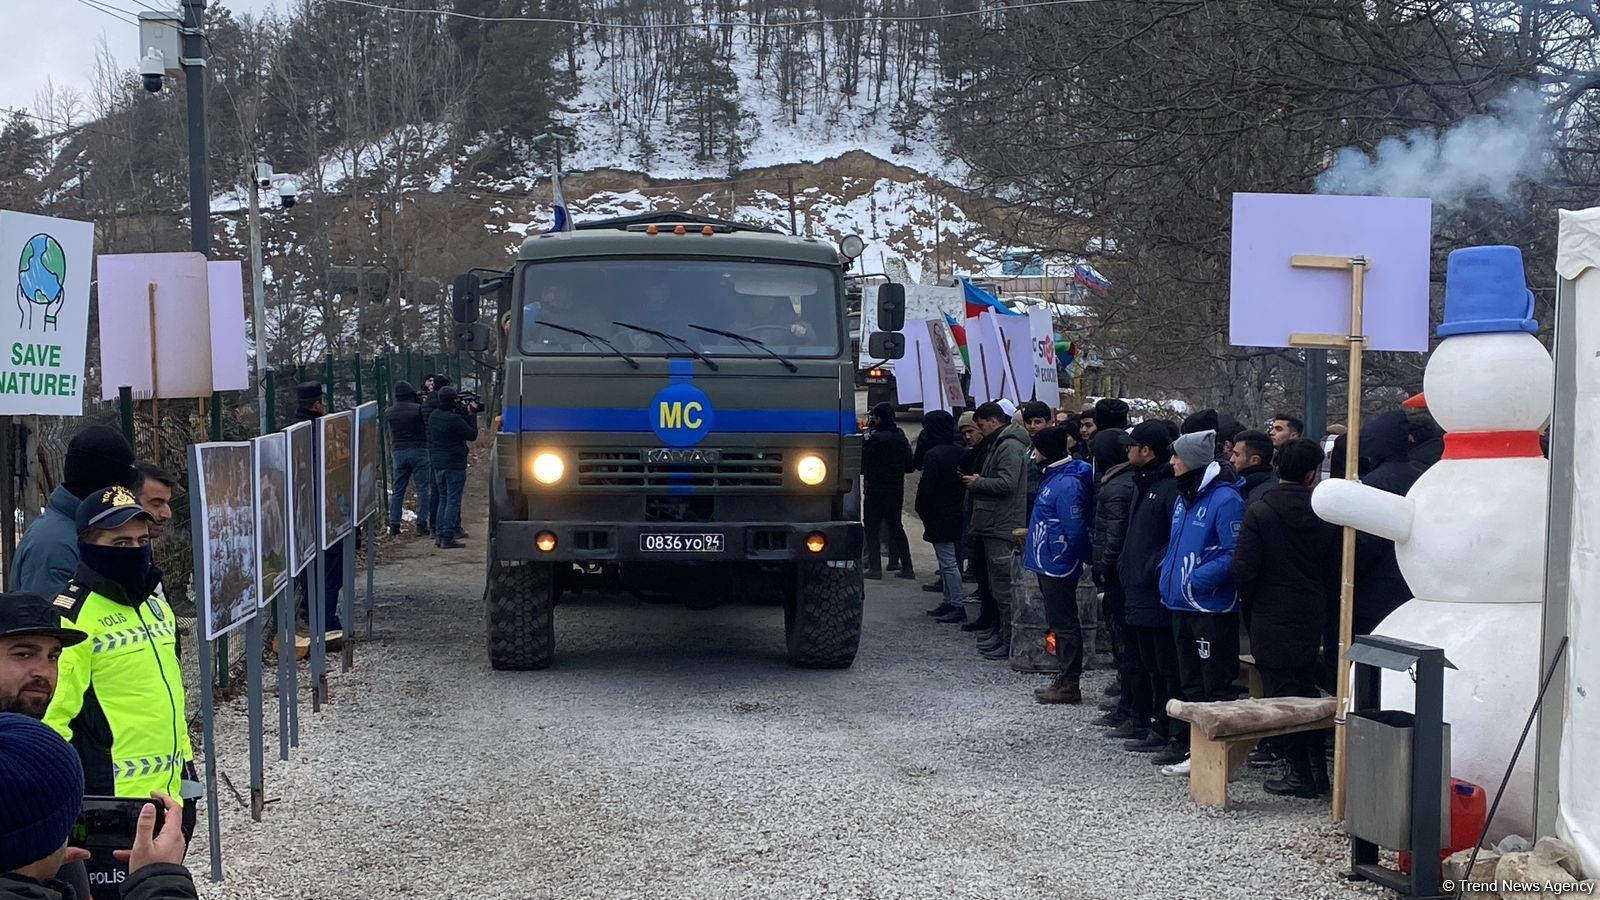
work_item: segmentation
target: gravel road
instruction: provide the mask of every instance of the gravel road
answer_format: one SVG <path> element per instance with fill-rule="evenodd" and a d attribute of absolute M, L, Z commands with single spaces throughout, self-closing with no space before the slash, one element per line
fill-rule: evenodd
<path fill-rule="evenodd" d="M 977 658 L 964 634 L 922 616 L 933 597 L 911 581 L 870 582 L 866 628 L 856 666 L 846 671 L 802 672 L 784 664 L 781 608 L 734 604 L 700 612 L 613 596 L 581 596 L 557 607 L 558 665 L 545 673 L 496 673 L 486 663 L 482 622 L 483 529 L 470 526 L 469 550 L 441 552 L 414 538 L 389 543 L 379 575 L 376 641 L 359 645 L 356 671 L 332 676 L 331 703 L 316 716 L 303 695 L 301 745 L 288 762 L 276 761 L 276 701 L 268 696 L 267 809 L 259 825 L 222 789 L 226 882 L 201 888 L 211 898 L 859 897 L 1332 898 L 1378 896 L 1376 889 L 1349 887 L 1338 874 L 1347 846 L 1328 822 L 1327 805 L 1265 796 L 1260 773 L 1245 773 L 1230 811 L 1201 811 L 1188 803 L 1185 783 L 1116 748 L 1089 724 L 1095 709 L 1038 707 L 1029 692 L 1042 681 Z M 219 711 L 220 765 L 242 792 L 247 784 L 244 704 L 235 700 Z M 198 875 L 209 853 L 201 837 L 189 853 Z M 1109 676 L 1096 671 L 1086 679 L 1096 696 Z M 932 571 L 925 544 L 916 544 L 919 567 Z"/>

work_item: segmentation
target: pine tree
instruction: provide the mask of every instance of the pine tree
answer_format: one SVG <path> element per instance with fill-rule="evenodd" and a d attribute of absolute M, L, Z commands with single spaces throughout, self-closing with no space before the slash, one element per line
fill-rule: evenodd
<path fill-rule="evenodd" d="M 697 161 L 706 162 L 721 158 L 731 169 L 744 159 L 744 153 L 740 132 L 743 116 L 739 101 L 737 76 L 732 72 L 728 59 L 710 42 L 700 37 L 694 37 L 683 50 L 675 82 L 675 119 L 679 130 L 694 137 Z"/>
<path fill-rule="evenodd" d="M 13 112 L 0 131 L 0 208 L 25 209 L 34 207 L 38 199 L 38 170 L 45 161 L 47 143 L 32 120 L 20 110 Z"/>

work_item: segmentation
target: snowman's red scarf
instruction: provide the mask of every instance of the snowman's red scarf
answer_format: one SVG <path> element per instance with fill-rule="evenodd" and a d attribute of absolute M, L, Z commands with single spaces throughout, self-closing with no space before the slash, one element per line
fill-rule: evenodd
<path fill-rule="evenodd" d="M 1449 432 L 1444 437 L 1443 459 L 1474 459 L 1543 457 L 1539 431 L 1493 431 L 1489 432 Z"/>

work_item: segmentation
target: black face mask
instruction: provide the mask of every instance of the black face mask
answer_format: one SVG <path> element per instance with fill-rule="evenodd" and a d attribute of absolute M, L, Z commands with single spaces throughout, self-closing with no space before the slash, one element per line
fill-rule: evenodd
<path fill-rule="evenodd" d="M 138 603 L 147 598 L 153 588 L 154 572 L 152 548 L 148 546 L 136 547 L 116 547 L 79 543 L 81 561 L 102 576 L 120 585 L 131 603 Z"/>
<path fill-rule="evenodd" d="M 1198 489 L 1205 474 L 1205 468 L 1187 470 L 1184 474 L 1177 476 L 1177 483 L 1180 491 L 1190 497 Z"/>

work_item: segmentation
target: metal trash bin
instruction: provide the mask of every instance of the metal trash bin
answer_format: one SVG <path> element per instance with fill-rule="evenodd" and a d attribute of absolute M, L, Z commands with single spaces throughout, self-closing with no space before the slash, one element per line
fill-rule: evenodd
<path fill-rule="evenodd" d="M 1440 848 L 1449 844 L 1450 761 L 1447 724 L 1443 720 L 1444 669 L 1453 667 L 1441 649 L 1385 636 L 1369 635 L 1358 637 L 1344 656 L 1353 664 L 1354 686 L 1349 707 L 1341 711 L 1345 745 L 1345 827 L 1351 839 L 1351 878 L 1374 882 L 1413 899 L 1440 897 L 1441 877 Z M 1414 679 L 1414 714 L 1381 709 L 1381 670 L 1409 672 Z M 1409 875 L 1382 864 L 1379 848 L 1411 851 L 1413 864 Z"/>
<path fill-rule="evenodd" d="M 1382 847 L 1397 850 L 1411 850 L 1411 792 L 1414 715 L 1400 710 L 1371 710 L 1351 713 L 1347 718 L 1347 767 L 1351 776 L 1346 794 L 1345 827 L 1347 833 Z M 1450 778 L 1450 729 L 1447 723 L 1443 726 L 1440 803 L 1440 841 L 1447 846 L 1450 836 L 1449 782 Z"/>

